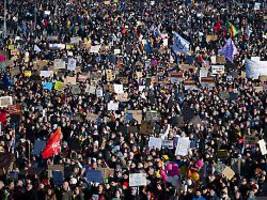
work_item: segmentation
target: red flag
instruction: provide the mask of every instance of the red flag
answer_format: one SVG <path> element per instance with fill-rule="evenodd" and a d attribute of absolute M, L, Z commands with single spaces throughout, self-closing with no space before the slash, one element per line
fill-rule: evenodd
<path fill-rule="evenodd" d="M 0 123 L 5 124 L 6 124 L 7 119 L 7 115 L 6 111 L 0 111 Z"/>
<path fill-rule="evenodd" d="M 46 159 L 53 156 L 53 155 L 57 155 L 60 151 L 61 150 L 60 145 L 60 141 L 62 137 L 61 129 L 59 128 L 53 133 L 52 133 L 42 154 L 43 159 Z"/>
<path fill-rule="evenodd" d="M 216 31 L 216 33 L 220 31 L 221 31 L 222 28 L 221 21 L 217 21 L 214 26 L 213 29 L 215 33 Z"/>

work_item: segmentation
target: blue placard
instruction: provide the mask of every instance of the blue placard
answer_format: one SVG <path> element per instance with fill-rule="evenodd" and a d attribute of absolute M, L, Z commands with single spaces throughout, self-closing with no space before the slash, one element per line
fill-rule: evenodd
<path fill-rule="evenodd" d="M 54 185 L 57 186 L 61 186 L 63 183 L 64 179 L 63 172 L 61 171 L 52 171 L 52 176 Z"/>
<path fill-rule="evenodd" d="M 87 182 L 100 183 L 104 183 L 104 179 L 101 171 L 97 170 L 95 170 L 89 169 L 91 170 L 87 170 L 86 173 L 86 178 Z"/>

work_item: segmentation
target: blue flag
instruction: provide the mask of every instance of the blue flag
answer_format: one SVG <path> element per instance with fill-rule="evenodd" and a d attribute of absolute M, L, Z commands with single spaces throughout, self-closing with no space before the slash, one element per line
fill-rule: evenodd
<path fill-rule="evenodd" d="M 226 42 L 226 44 L 217 52 L 220 54 L 224 56 L 225 58 L 226 59 L 231 62 L 233 63 L 234 57 L 237 53 L 238 55 L 237 49 L 232 39 L 230 37 Z"/>
<path fill-rule="evenodd" d="M 43 89 L 45 89 L 51 91 L 53 87 L 53 83 L 51 82 L 45 82 L 41 85 L 43 85 Z"/>
<path fill-rule="evenodd" d="M 174 44 L 172 45 L 172 49 L 174 52 L 175 53 L 179 52 L 183 53 L 187 53 L 189 51 L 190 43 L 179 35 L 178 33 L 174 32 L 174 36 L 173 41 Z"/>

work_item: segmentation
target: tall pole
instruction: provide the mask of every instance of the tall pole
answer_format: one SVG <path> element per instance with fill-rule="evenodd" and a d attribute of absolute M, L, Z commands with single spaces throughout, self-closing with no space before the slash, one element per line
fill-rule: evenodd
<path fill-rule="evenodd" d="M 6 18 L 7 12 L 7 5 L 6 7 L 7 2 L 8 1 L 4 0 L 4 38 L 6 38 L 7 34 Z"/>

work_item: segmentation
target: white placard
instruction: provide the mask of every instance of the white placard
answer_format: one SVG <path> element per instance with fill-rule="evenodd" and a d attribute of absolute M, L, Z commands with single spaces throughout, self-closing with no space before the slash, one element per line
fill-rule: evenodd
<path fill-rule="evenodd" d="M 115 84 L 113 85 L 114 89 L 114 92 L 118 94 L 123 94 L 124 93 L 123 89 L 123 85 L 121 84 Z"/>
<path fill-rule="evenodd" d="M 188 153 L 190 146 L 190 142 L 189 137 L 181 137 L 179 138 L 178 139 L 177 144 L 175 152 L 175 155 L 185 156 L 189 154 Z"/>
<path fill-rule="evenodd" d="M 163 46 L 168 46 L 168 38 L 164 38 L 166 39 L 163 39 Z"/>
<path fill-rule="evenodd" d="M 42 70 L 41 72 L 40 70 L 40 75 L 41 77 L 45 77 L 45 78 L 49 77 L 53 75 L 53 71 Z"/>
<path fill-rule="evenodd" d="M 216 62 L 216 56 L 212 56 L 210 57 L 211 61 L 211 64 L 216 64 L 217 60 Z"/>
<path fill-rule="evenodd" d="M 79 44 L 79 43 L 81 39 L 80 37 L 71 37 L 71 39 L 70 43 L 73 44 Z"/>
<path fill-rule="evenodd" d="M 201 68 L 200 71 L 200 78 L 205 77 L 209 76 L 208 75 L 208 69 L 204 68 Z"/>
<path fill-rule="evenodd" d="M 63 44 L 49 44 L 49 48 L 54 49 L 65 49 L 65 46 L 67 45 Z"/>
<path fill-rule="evenodd" d="M 61 59 L 55 59 L 54 62 L 54 69 L 65 69 L 65 61 L 64 61 Z"/>
<path fill-rule="evenodd" d="M 96 90 L 96 87 L 91 85 L 88 85 L 86 89 L 86 92 L 90 94 L 95 94 Z"/>
<path fill-rule="evenodd" d="M 45 11 L 44 12 L 45 15 L 50 15 L 51 11 L 47 10 Z"/>
<path fill-rule="evenodd" d="M 258 79 L 259 76 L 266 76 L 267 74 L 267 61 L 258 61 L 246 60 L 246 75 L 249 79 L 250 78 Z"/>
<path fill-rule="evenodd" d="M 255 2 L 254 6 L 254 10 L 260 10 L 261 4 L 262 3 L 256 2 Z"/>
<path fill-rule="evenodd" d="M 119 103 L 118 103 L 111 101 L 108 103 L 108 110 L 110 111 L 114 111 L 118 110 L 119 106 Z"/>
<path fill-rule="evenodd" d="M 118 55 L 121 54 L 121 50 L 119 49 L 114 49 L 114 55 Z"/>
<path fill-rule="evenodd" d="M 224 74 L 224 65 L 212 65 L 211 67 L 212 75 L 214 76 L 218 74 Z"/>
<path fill-rule="evenodd" d="M 13 100 L 11 96 L 3 96 L 1 97 L 0 98 L 0 107 L 7 107 L 13 104 Z"/>
<path fill-rule="evenodd" d="M 260 148 L 260 152 L 261 150 L 262 155 L 266 155 L 267 153 L 266 144 L 264 139 L 262 139 L 258 141 L 259 146 Z"/>
<path fill-rule="evenodd" d="M 251 61 L 255 61 L 256 62 L 260 61 L 260 57 L 251 57 Z"/>
<path fill-rule="evenodd" d="M 133 173 L 129 174 L 129 186 L 131 187 L 138 186 L 142 186 L 147 185 L 147 183 L 146 174 L 144 173 Z"/>
<path fill-rule="evenodd" d="M 90 51 L 90 53 L 98 53 L 101 47 L 101 45 L 94 45 L 96 46 L 91 46 Z"/>
<path fill-rule="evenodd" d="M 69 58 L 68 61 L 67 69 L 71 71 L 75 71 L 77 63 L 76 59 L 72 58 Z"/>
<path fill-rule="evenodd" d="M 102 88 L 98 88 L 96 91 L 96 96 L 98 97 L 102 97 L 103 95 L 103 89 Z"/>
<path fill-rule="evenodd" d="M 162 144 L 162 139 L 160 138 L 150 137 L 148 144 L 148 147 L 152 149 L 152 148 L 157 149 L 159 149 L 160 151 Z"/>

